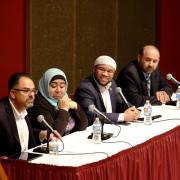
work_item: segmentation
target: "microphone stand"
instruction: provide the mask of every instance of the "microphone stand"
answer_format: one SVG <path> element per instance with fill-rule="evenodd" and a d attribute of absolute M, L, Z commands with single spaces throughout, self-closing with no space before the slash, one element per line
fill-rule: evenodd
<path fill-rule="evenodd" d="M 47 132 L 47 143 L 46 152 L 49 153 L 49 143 L 50 133 L 52 132 L 48 131 Z"/>
<path fill-rule="evenodd" d="M 49 154 L 49 138 L 51 133 L 52 132 L 48 130 L 47 133 L 47 146 L 46 147 L 42 146 L 38 147 L 33 149 L 33 152 L 37 152 L 42 153 Z"/>
<path fill-rule="evenodd" d="M 106 123 L 104 123 L 107 119 L 102 116 L 98 118 L 100 119 L 102 128 L 101 129 L 101 138 L 102 140 L 106 140 L 112 137 L 113 135 L 113 133 L 104 133 L 104 124 Z M 93 133 L 91 133 L 88 137 L 88 139 L 92 139 L 93 135 Z"/>
<path fill-rule="evenodd" d="M 103 118 L 100 118 L 102 126 L 101 133 L 101 139 L 104 140 L 111 138 L 113 135 L 113 133 L 104 133 L 104 123 L 105 125 L 104 120 L 101 119 Z"/>

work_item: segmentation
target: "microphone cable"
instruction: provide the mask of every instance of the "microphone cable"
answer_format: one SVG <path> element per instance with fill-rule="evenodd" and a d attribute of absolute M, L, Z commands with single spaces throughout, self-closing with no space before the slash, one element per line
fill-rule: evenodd
<path fill-rule="evenodd" d="M 62 139 L 60 139 L 60 140 L 62 144 L 62 149 L 57 152 L 62 152 L 64 149 L 64 143 Z"/>
<path fill-rule="evenodd" d="M 80 153 L 73 152 L 69 153 L 61 153 L 57 155 L 86 155 L 99 154 L 105 154 L 107 158 L 108 157 L 109 157 L 108 153 L 104 152 L 84 152 Z"/>
<path fill-rule="evenodd" d="M 102 143 L 107 143 L 105 144 L 110 143 L 123 143 L 127 144 L 131 147 L 132 147 L 134 146 L 130 143 L 126 141 L 122 141 L 124 140 L 120 141 L 102 141 Z M 121 126 L 120 125 L 112 124 L 114 125 L 118 127 L 119 127 L 119 131 L 118 131 L 117 135 L 111 137 L 114 138 L 118 137 L 121 131 Z"/>
<path fill-rule="evenodd" d="M 127 144 L 131 147 L 132 147 L 134 146 L 130 143 L 126 141 L 125 141 L 121 140 L 123 141 L 102 141 L 102 143 L 107 143 L 105 144 L 110 143 L 110 144 L 117 143 L 123 143 Z"/>
<path fill-rule="evenodd" d="M 112 138 L 114 138 L 118 137 L 121 131 L 121 126 L 117 124 L 111 124 L 119 128 L 119 130 L 117 134 L 117 135 L 114 136 L 113 134 Z"/>
<path fill-rule="evenodd" d="M 57 153 L 53 152 L 48 154 L 51 155 L 84 155 L 99 154 L 105 154 L 107 158 L 108 157 L 109 157 L 108 153 L 104 152 L 89 152 L 85 153 L 87 152 L 79 153 L 67 151 L 67 153 L 59 153 L 63 151 L 62 150 L 64 149 L 64 144 L 63 142 L 63 147 L 61 150 L 57 151 Z M 43 154 L 45 153 L 38 152 L 38 154 Z M 42 145 L 42 147 L 46 147 L 46 145 Z M 71 153 L 68 153 L 69 152 Z"/>
<path fill-rule="evenodd" d="M 173 121 L 171 120 L 175 121 L 179 121 L 180 119 L 180 118 L 168 118 L 170 119 L 165 119 L 152 121 L 152 123 L 156 123 L 166 121 Z M 144 123 L 144 121 L 140 120 L 137 121 L 133 123 Z"/>
<path fill-rule="evenodd" d="M 168 118 L 170 119 L 165 119 L 153 121 L 155 123 L 166 121 L 173 121 L 171 120 L 175 121 L 179 121 L 180 119 L 180 118 Z"/>

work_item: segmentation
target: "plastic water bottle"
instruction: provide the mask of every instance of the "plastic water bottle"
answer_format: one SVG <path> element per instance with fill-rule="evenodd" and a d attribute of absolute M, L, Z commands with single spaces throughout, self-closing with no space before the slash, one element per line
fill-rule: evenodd
<path fill-rule="evenodd" d="M 102 125 L 98 117 L 96 117 L 94 122 L 93 125 L 93 137 L 94 143 L 101 143 L 101 135 Z"/>
<path fill-rule="evenodd" d="M 59 145 L 57 140 L 51 140 L 49 143 L 49 150 L 51 154 L 57 154 L 59 150 Z"/>
<path fill-rule="evenodd" d="M 178 88 L 176 92 L 176 101 L 177 99 L 176 104 L 176 106 L 179 110 L 180 108 L 180 86 L 178 86 Z"/>
<path fill-rule="evenodd" d="M 144 124 L 147 125 L 151 125 L 152 123 L 152 108 L 151 104 L 149 100 L 146 100 L 146 102 L 144 106 Z"/>

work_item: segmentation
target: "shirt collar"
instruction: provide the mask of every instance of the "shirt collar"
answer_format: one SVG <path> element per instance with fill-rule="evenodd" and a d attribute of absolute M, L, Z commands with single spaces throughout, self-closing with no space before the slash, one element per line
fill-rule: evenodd
<path fill-rule="evenodd" d="M 95 77 L 93 76 L 94 79 L 101 93 L 110 89 L 112 82 L 110 82 L 105 86 L 100 85 L 97 81 Z"/>
<path fill-rule="evenodd" d="M 151 76 L 151 74 L 143 72 L 144 76 L 146 80 L 149 80 Z"/>
<path fill-rule="evenodd" d="M 26 117 L 27 113 L 26 109 L 19 113 L 15 107 L 10 99 L 9 98 L 10 104 L 11 106 L 16 120 L 19 119 L 24 119 Z"/>

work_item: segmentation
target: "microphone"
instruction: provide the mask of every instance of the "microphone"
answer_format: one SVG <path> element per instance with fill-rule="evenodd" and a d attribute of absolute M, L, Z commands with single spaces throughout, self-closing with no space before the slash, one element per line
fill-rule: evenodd
<path fill-rule="evenodd" d="M 128 108 L 131 107 L 127 100 L 122 92 L 122 89 L 119 87 L 116 88 L 116 93 L 120 95 L 121 96 L 123 100 L 126 104 Z"/>
<path fill-rule="evenodd" d="M 98 118 L 102 118 L 106 120 L 112 124 L 112 121 L 105 115 L 96 108 L 95 105 L 92 104 L 88 106 L 89 111 L 93 112 L 94 113 L 100 117 Z"/>
<path fill-rule="evenodd" d="M 172 75 L 173 74 L 169 73 L 166 75 L 166 79 L 169 80 L 171 80 L 175 85 L 180 86 L 180 82 L 175 79 Z"/>
<path fill-rule="evenodd" d="M 52 132 L 55 136 L 59 138 L 59 134 L 48 124 L 43 115 L 38 115 L 37 120 L 38 122 L 42 124 Z"/>
<path fill-rule="evenodd" d="M 92 104 L 88 106 L 89 111 L 90 111 L 94 113 L 99 116 L 100 119 L 104 119 L 111 124 L 113 124 L 113 123 L 107 116 L 102 113 L 96 108 L 94 104 Z M 111 133 L 104 133 L 103 130 L 104 122 L 103 120 L 102 127 L 101 136 L 102 140 L 104 140 L 108 139 L 114 135 Z M 93 133 L 89 136 L 87 137 L 91 139 L 92 139 L 93 135 Z"/>

